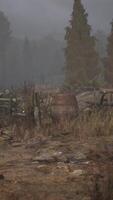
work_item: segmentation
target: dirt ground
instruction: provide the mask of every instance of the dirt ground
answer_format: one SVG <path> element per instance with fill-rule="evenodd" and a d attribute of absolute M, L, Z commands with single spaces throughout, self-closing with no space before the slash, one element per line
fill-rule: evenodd
<path fill-rule="evenodd" d="M 100 173 L 99 171 L 100 167 L 102 173 L 103 167 L 107 164 L 108 166 L 111 162 L 113 147 L 113 137 L 107 138 L 98 138 L 94 139 L 90 138 L 86 141 L 76 141 L 73 135 L 69 134 L 60 134 L 52 136 L 31 139 L 25 142 L 10 141 L 6 138 L 0 137 L 0 200 L 62 200 L 90 200 L 93 187 L 92 178 Z"/>

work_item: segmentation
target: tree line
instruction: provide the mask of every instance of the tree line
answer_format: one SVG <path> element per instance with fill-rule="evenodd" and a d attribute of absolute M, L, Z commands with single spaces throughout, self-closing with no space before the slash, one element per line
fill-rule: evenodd
<path fill-rule="evenodd" d="M 35 82 L 39 84 L 47 84 L 45 83 L 51 84 L 53 81 L 55 85 L 56 84 L 60 81 L 61 81 L 61 66 L 64 63 L 63 50 L 62 48 L 63 44 L 53 36 L 52 38 L 52 35 L 46 36 L 41 39 L 30 39 L 27 35 L 23 38 L 18 38 L 13 35 L 13 32 L 11 24 L 8 18 L 5 14 L 4 12 L 0 11 L 0 88 L 4 87 L 21 85 L 22 84 L 26 81 L 27 82 L 33 83 Z"/>
<path fill-rule="evenodd" d="M 45 85 L 46 82 L 45 80 L 47 76 L 49 81 L 51 78 L 51 82 L 56 79 L 53 75 L 57 75 L 56 78 L 57 85 L 61 80 L 64 73 L 65 80 L 65 85 L 68 87 L 73 87 L 96 86 L 113 86 L 113 21 L 111 24 L 111 32 L 108 37 L 107 48 L 107 55 L 104 54 L 104 47 L 100 48 L 101 54 L 104 55 L 104 58 L 100 56 L 98 52 L 96 47 L 97 42 L 96 38 L 92 33 L 92 27 L 88 23 L 88 15 L 81 1 L 82 0 L 74 0 L 73 9 L 70 21 L 70 25 L 66 29 L 65 42 L 66 40 L 65 57 L 65 65 L 64 69 L 61 73 L 61 69 L 63 67 L 64 63 L 63 51 L 61 49 L 64 44 L 60 45 L 58 43 L 54 38 L 47 37 L 40 42 L 30 40 L 27 36 L 23 39 L 19 39 L 14 37 L 11 29 L 11 25 L 9 21 L 4 12 L 0 11 L 0 88 L 7 86 L 10 83 L 20 83 L 26 81 L 35 81 Z M 60 76 L 62 72 L 62 76 Z"/>
<path fill-rule="evenodd" d="M 65 38 L 67 45 L 65 51 L 66 62 L 65 65 L 65 83 L 68 87 L 72 87 L 97 86 L 113 86 L 113 21 L 111 24 L 111 32 L 108 38 L 107 51 L 107 55 L 104 59 L 100 57 L 97 51 L 96 50 L 96 38 L 92 35 L 92 31 L 91 27 L 88 23 L 88 15 L 81 1 L 82 0 L 74 0 L 73 11 L 71 17 L 70 24 L 66 29 L 66 33 Z M 102 76 L 103 74 L 103 79 L 101 78 Z"/>

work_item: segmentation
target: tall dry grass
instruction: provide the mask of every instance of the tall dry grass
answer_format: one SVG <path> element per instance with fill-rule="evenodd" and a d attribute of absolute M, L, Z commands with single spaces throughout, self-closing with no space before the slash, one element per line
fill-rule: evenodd
<path fill-rule="evenodd" d="M 90 137 L 94 138 L 101 137 L 105 137 L 112 136 L 113 134 L 113 113 L 111 112 L 106 112 L 100 111 L 102 112 L 95 112 L 88 114 L 82 114 L 76 118 L 72 120 L 68 120 L 70 119 L 63 121 L 59 120 L 59 122 L 55 123 L 46 123 L 41 126 L 43 127 L 39 127 L 35 125 L 37 124 L 34 125 L 30 122 L 32 121 L 20 121 L 12 124 L 11 127 L 13 131 L 12 131 L 17 137 L 24 138 L 26 134 L 26 131 L 29 137 L 33 137 L 37 135 L 37 136 L 41 134 L 48 136 L 54 136 L 54 134 L 59 134 L 60 132 L 61 136 L 63 133 L 71 134 L 70 135 L 79 140 L 86 139 L 90 138 Z M 33 125 L 30 126 L 30 123 Z"/>
<path fill-rule="evenodd" d="M 94 137 L 109 136 L 113 135 L 113 113 L 111 112 L 103 112 L 105 111 L 97 112 L 96 111 L 94 112 L 89 114 L 85 113 L 86 114 L 81 114 L 78 118 L 73 120 L 74 121 L 67 121 L 64 125 L 64 129 L 74 134 L 75 137 L 76 135 L 76 138 L 83 139 L 81 138 L 87 139 L 89 137 Z"/>

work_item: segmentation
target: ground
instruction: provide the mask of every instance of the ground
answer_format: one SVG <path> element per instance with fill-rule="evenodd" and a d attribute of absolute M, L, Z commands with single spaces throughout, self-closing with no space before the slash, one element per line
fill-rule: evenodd
<path fill-rule="evenodd" d="M 93 199 L 96 200 L 96 196 L 92 198 L 92 194 L 95 190 L 95 181 L 97 177 L 105 174 L 105 169 L 112 164 L 113 138 L 112 136 L 107 137 L 91 138 L 81 141 L 77 139 L 72 133 L 58 133 L 58 134 L 47 136 L 38 136 L 25 141 L 14 141 L 5 136 L 0 136 L 0 200 L 64 200 L 89 200 Z"/>

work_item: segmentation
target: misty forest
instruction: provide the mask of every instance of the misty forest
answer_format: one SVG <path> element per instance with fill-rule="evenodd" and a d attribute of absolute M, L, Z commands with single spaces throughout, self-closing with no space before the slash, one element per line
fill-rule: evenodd
<path fill-rule="evenodd" d="M 56 31 L 51 30 L 51 32 L 47 31 L 41 35 L 39 25 L 39 34 L 38 31 L 38 27 L 32 27 L 33 30 L 37 29 L 37 36 L 28 32 L 28 30 L 25 30 L 25 35 L 19 35 L 18 30 L 18 23 L 15 25 L 17 30 L 13 29 L 13 23 L 11 19 L 11 12 L 8 17 L 7 11 L 1 10 L 0 15 L 0 27 L 1 33 L 0 38 L 1 42 L 0 49 L 1 53 L 0 66 L 0 75 L 1 73 L 0 82 L 1 86 L 5 86 L 6 87 L 14 85 L 19 85 L 26 81 L 40 84 L 61 85 L 64 81 L 67 75 L 69 69 L 73 75 L 72 80 L 68 80 L 70 83 L 75 82 L 80 85 L 95 82 L 99 82 L 106 81 L 106 78 L 104 76 L 104 71 L 105 65 L 103 61 L 107 55 L 107 37 L 110 37 L 106 32 L 106 30 L 102 30 L 98 28 L 93 31 L 91 26 L 88 23 L 88 15 L 82 4 L 81 6 L 79 2 L 74 4 L 72 16 L 67 22 L 67 26 L 60 30 L 59 26 L 55 27 Z M 71 51 L 76 52 L 74 53 L 68 59 L 68 54 L 71 54 Z M 78 56 L 77 52 L 82 49 L 81 55 Z M 19 27 L 21 23 L 22 23 L 22 30 L 23 28 L 23 22 L 19 22 Z M 77 67 L 81 66 L 78 72 Z M 2 3 L 4 8 L 6 3 Z M 66 33 L 64 32 L 64 28 L 66 28 Z M 73 61 L 72 65 L 68 63 Z M 93 58 L 89 55 L 93 54 Z M 89 58 L 86 60 L 87 54 Z M 79 64 L 84 61 L 84 64 Z M 73 45 L 70 45 L 72 41 Z M 76 5 L 77 7 L 77 13 L 76 10 Z M 73 74 L 73 69 L 75 71 Z M 66 47 L 66 51 L 64 50 Z M 80 61 L 78 57 L 80 57 Z M 76 64 L 75 66 L 74 61 Z"/>
<path fill-rule="evenodd" d="M 0 200 L 105 200 L 113 200 L 113 4 L 112 0 L 44 0 L 0 0 Z"/>

